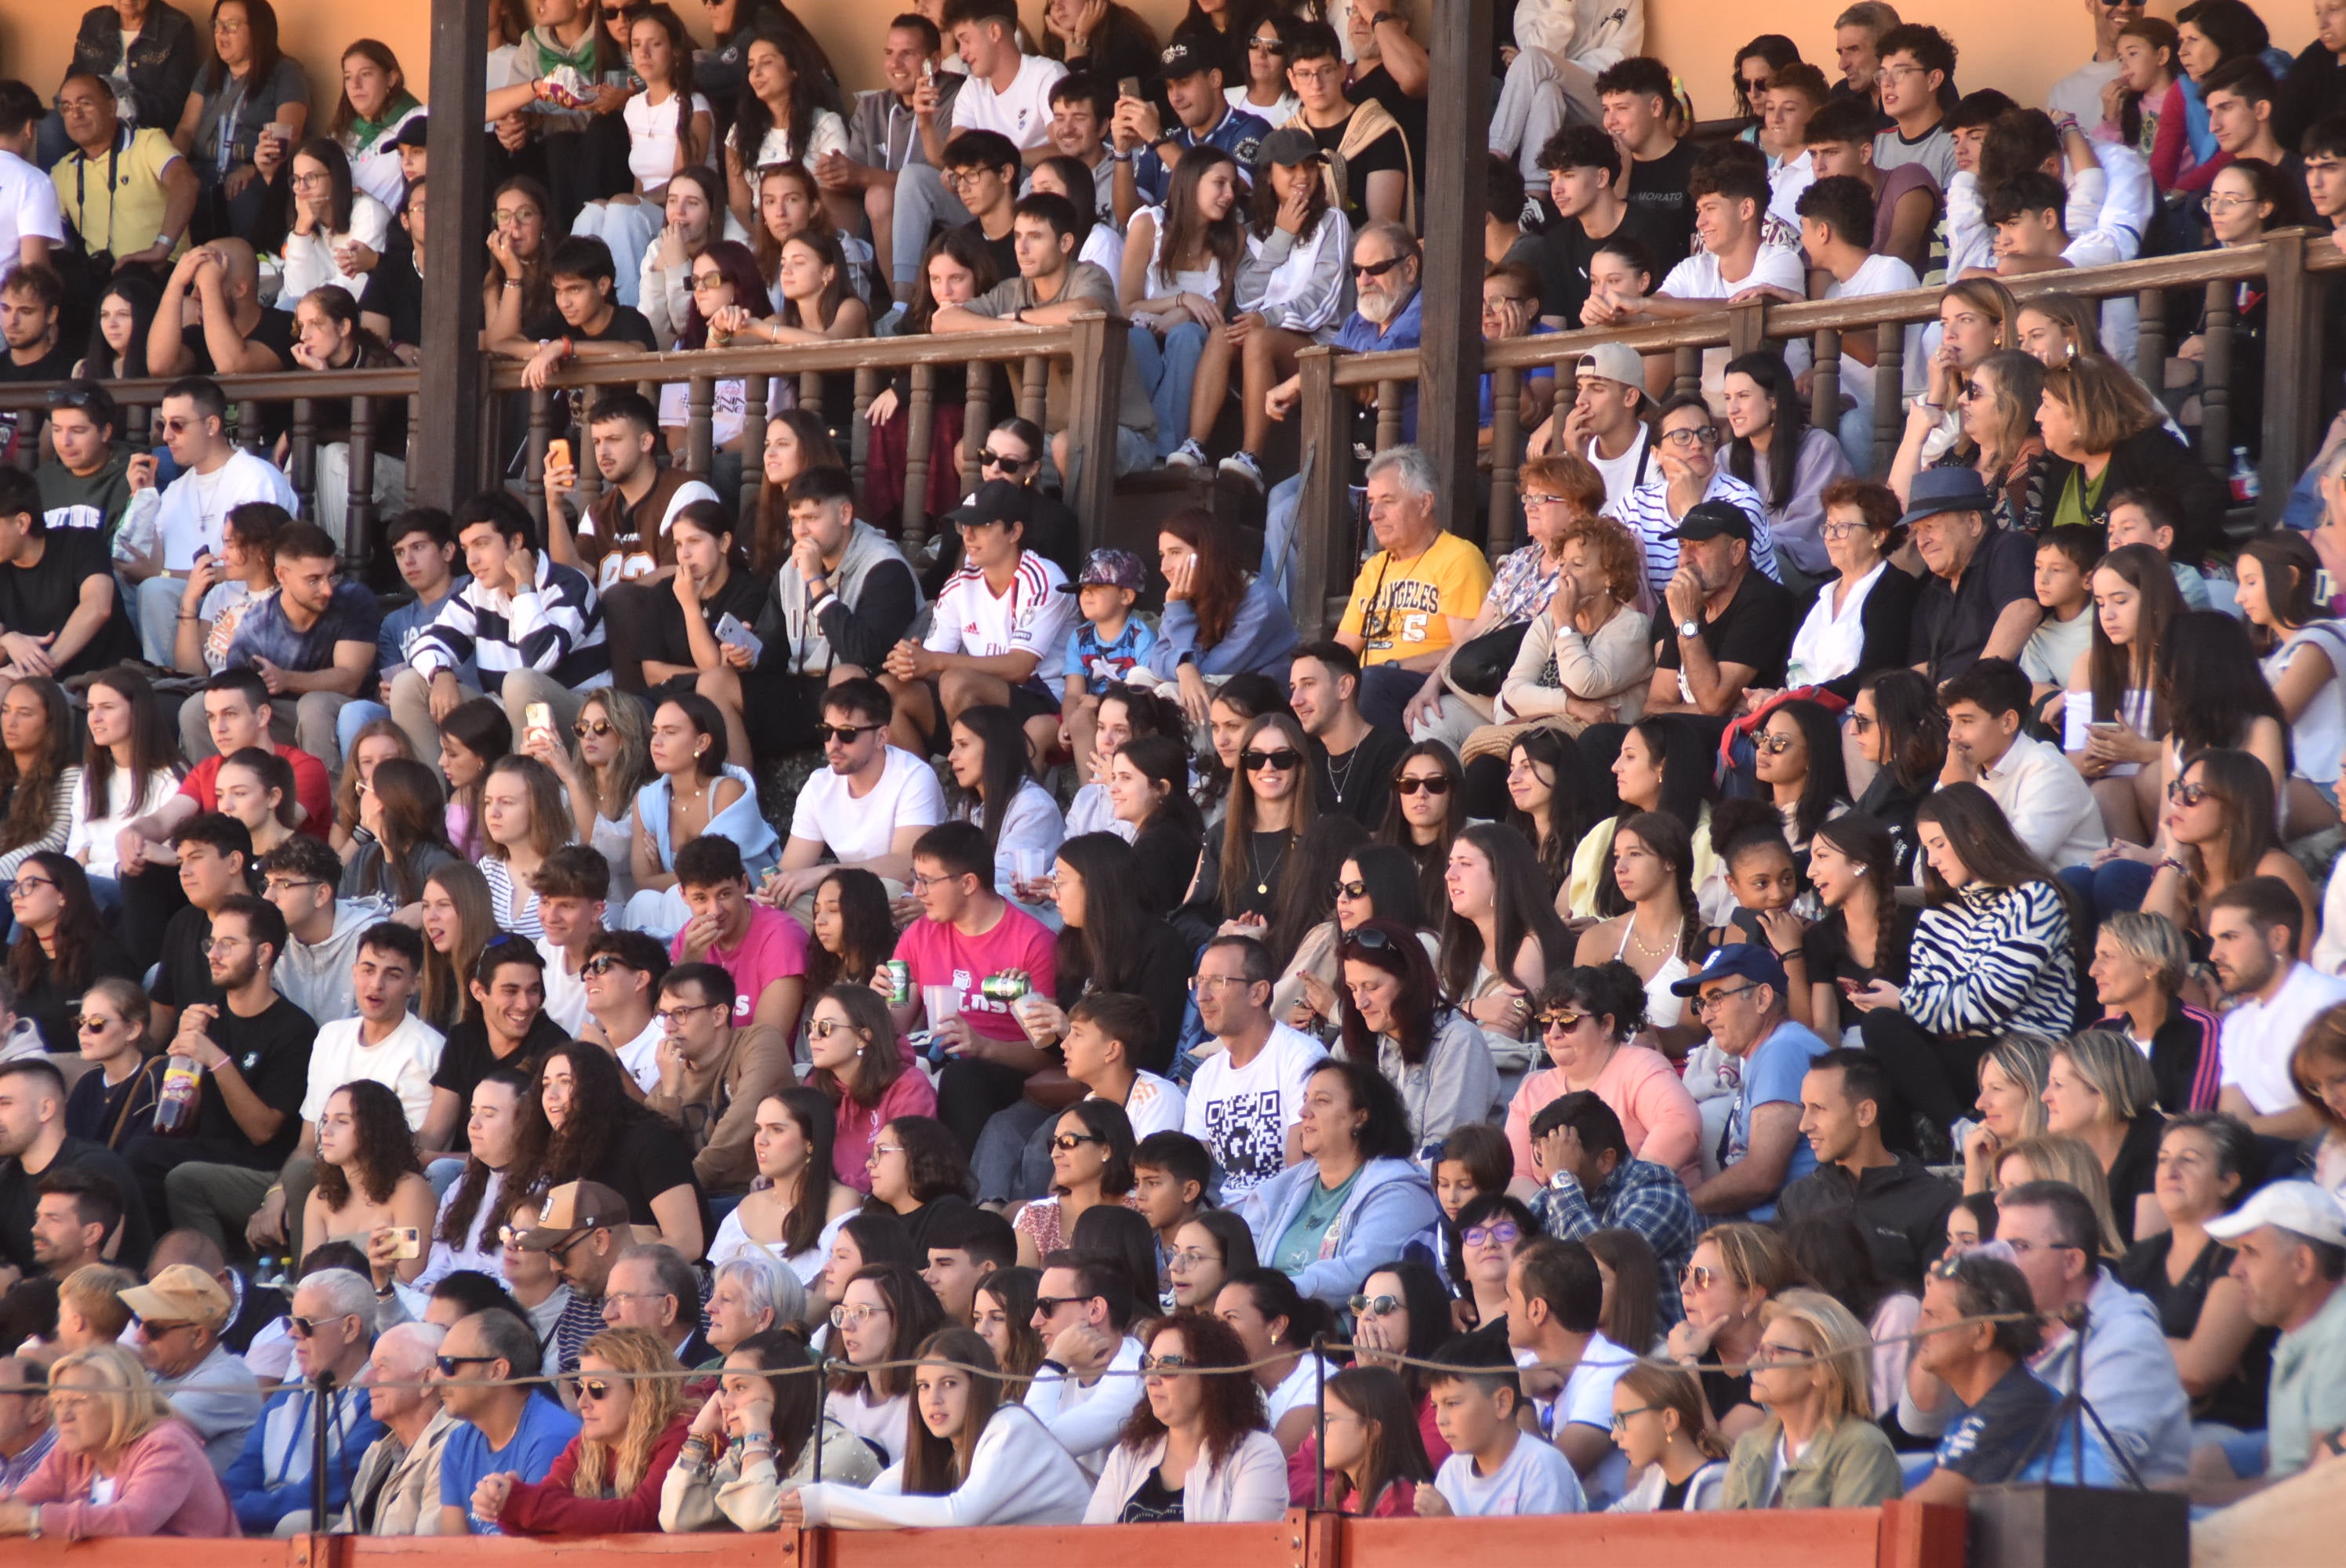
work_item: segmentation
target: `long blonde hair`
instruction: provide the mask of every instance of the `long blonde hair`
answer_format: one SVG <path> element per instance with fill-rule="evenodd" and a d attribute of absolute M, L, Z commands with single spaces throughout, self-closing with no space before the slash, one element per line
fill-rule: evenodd
<path fill-rule="evenodd" d="M 1869 1363 L 1871 1339 L 1868 1330 L 1841 1302 L 1821 1291 L 1803 1288 L 1786 1291 L 1761 1306 L 1760 1318 L 1763 1325 L 1782 1321 L 1797 1325 L 1814 1360 L 1811 1369 L 1826 1375 L 1822 1393 L 1823 1426 L 1832 1427 L 1849 1418 L 1871 1421 L 1872 1410 Z"/>
<path fill-rule="evenodd" d="M 594 795 L 598 814 L 612 821 L 623 821 L 635 797 L 653 776 L 648 752 L 648 709 L 640 702 L 615 699 L 611 693 L 599 691 L 588 696 L 581 707 L 579 722 L 588 722 L 587 709 L 592 708 L 610 725 L 620 751 L 602 772 L 586 762 L 581 739 L 574 733 L 567 744 L 573 765 Z"/>
<path fill-rule="evenodd" d="M 176 1415 L 143 1363 L 123 1346 L 108 1341 L 64 1355 L 50 1369 L 46 1382 L 53 1392 L 69 1373 L 85 1370 L 99 1386 L 99 1396 L 112 1414 L 102 1452 L 107 1455 L 117 1454 Z"/>
<path fill-rule="evenodd" d="M 581 1438 L 573 1481 L 574 1494 L 588 1498 L 632 1493 L 645 1479 L 661 1434 L 686 1409 L 680 1379 L 643 1374 L 672 1373 L 682 1369 L 665 1343 L 648 1329 L 626 1328 L 606 1330 L 587 1339 L 580 1349 L 581 1359 L 591 1356 L 607 1364 L 614 1373 L 630 1380 L 632 1401 L 624 1434 L 617 1446 Z"/>

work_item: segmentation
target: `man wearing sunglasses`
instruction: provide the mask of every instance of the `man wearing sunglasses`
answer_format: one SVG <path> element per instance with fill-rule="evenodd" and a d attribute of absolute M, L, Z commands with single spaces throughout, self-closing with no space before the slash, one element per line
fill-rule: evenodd
<path fill-rule="evenodd" d="M 122 1304 L 134 1314 L 132 1346 L 178 1417 L 196 1429 L 216 1474 L 225 1474 L 242 1450 L 247 1435 L 260 1417 L 264 1400 L 252 1370 L 222 1340 L 235 1307 L 230 1292 L 211 1274 L 191 1263 L 175 1263 L 155 1272 L 144 1285 L 121 1292 Z"/>
<path fill-rule="evenodd" d="M 544 1368 L 537 1333 L 525 1320 L 500 1308 L 462 1318 L 449 1331 L 434 1363 L 443 1407 L 462 1424 L 449 1438 L 441 1461 L 437 1533 L 445 1536 L 499 1533 L 494 1522 L 474 1518 L 473 1501 L 485 1480 L 537 1482 L 580 1431 L 579 1419 L 556 1400 L 538 1397 L 534 1386 L 509 1380 L 536 1377 Z"/>
<path fill-rule="evenodd" d="M 798 796 L 779 868 L 760 890 L 759 897 L 780 907 L 792 907 L 811 899 L 823 880 L 840 866 L 865 870 L 882 878 L 892 898 L 902 898 L 911 880 L 913 848 L 925 831 L 945 820 L 944 801 L 935 771 L 919 755 L 889 743 L 894 704 L 889 690 L 876 679 L 856 676 L 830 686 L 823 691 L 820 738 L 826 767 L 811 776 Z"/>
<path fill-rule="evenodd" d="M 1760 1222 L 1774 1218 L 1779 1193 L 1816 1167 L 1816 1156 L 1800 1135 L 1801 1087 L 1810 1063 L 1829 1050 L 1824 1041 L 1789 1015 L 1787 976 L 1780 962 L 1765 944 L 1732 943 L 1714 950 L 1696 973 L 1673 983 L 1673 994 L 1692 999 L 1694 1018 L 1708 1026 L 1713 1043 L 1741 1064 L 1741 1078 L 1717 1154 L 1720 1173 L 1692 1190 L 1693 1206 L 1703 1215 Z"/>
<path fill-rule="evenodd" d="M 385 1431 L 372 1414 L 369 1390 L 359 1381 L 373 1345 L 374 1298 L 372 1283 L 353 1270 L 329 1268 L 308 1275 L 294 1290 L 289 1323 L 294 1349 L 293 1381 L 270 1396 L 237 1459 L 220 1481 L 243 1529 L 255 1536 L 321 1528 L 327 1521 L 311 1521 L 317 1433 L 323 1427 L 328 1471 L 324 1489 L 329 1519 L 346 1504 L 361 1458 Z"/>
<path fill-rule="evenodd" d="M 1113 1260 L 1101 1254 L 1062 1249 L 1046 1256 L 1031 1323 L 1046 1349 L 1025 1404 L 1089 1475 L 1102 1466 L 1119 1430 L 1146 1394 L 1139 1370 L 1145 1347 L 1129 1330 L 1137 1308 L 1128 1277 Z"/>
<path fill-rule="evenodd" d="M 142 647 L 148 662 L 168 669 L 189 575 L 199 553 L 217 558 L 223 555 L 225 522 L 230 512 L 245 503 L 270 503 L 294 515 L 301 504 L 286 474 L 263 458 L 234 443 L 226 433 L 228 400 L 217 382 L 204 376 L 188 376 L 167 388 L 149 434 L 159 434 L 181 473 L 163 493 L 155 517 L 160 571 L 138 583 L 138 615 Z"/>

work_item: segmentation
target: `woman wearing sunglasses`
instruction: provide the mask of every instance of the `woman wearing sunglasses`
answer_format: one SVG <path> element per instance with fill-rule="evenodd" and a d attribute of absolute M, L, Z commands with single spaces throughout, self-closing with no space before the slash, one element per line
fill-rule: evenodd
<path fill-rule="evenodd" d="M 900 1116 L 934 1116 L 937 1104 L 935 1091 L 925 1072 L 911 1070 L 885 1003 L 873 987 L 888 981 L 883 970 L 870 986 L 837 985 L 818 995 L 810 1008 L 806 1041 L 811 1065 L 806 1085 L 821 1093 L 833 1106 L 832 1168 L 839 1181 L 860 1193 L 870 1193 L 873 1181 L 867 1161 L 882 1126 Z"/>
<path fill-rule="evenodd" d="M 1980 475 L 1993 501 L 1992 522 L 1995 527 L 2031 533 L 2042 531 L 2047 506 L 2046 473 L 2055 463 L 2039 425 L 2045 362 L 2011 342 L 1999 347 L 1991 341 L 1980 356 L 1962 368 L 1934 357 L 1933 375 L 1944 378 L 1937 397 L 1952 402 L 1918 399 L 1914 402 L 1887 482 L 1903 507 L 1914 474 L 1925 467 L 1971 467 Z M 1932 457 L 1932 442 L 1945 433 L 1951 422 L 1956 437 Z M 1957 300 L 1951 293 L 1949 302 L 1960 311 L 1979 311 L 1977 302 Z M 2009 317 L 2020 314 L 2007 294 L 2003 300 Z M 1978 280 L 1996 291 L 2004 291 L 1990 280 Z M 1945 341 L 1954 344 L 1959 334 L 1951 331 Z"/>
<path fill-rule="evenodd" d="M 1430 962 L 1437 952 L 1437 938 L 1429 927 L 1418 870 L 1406 851 L 1393 844 L 1354 844 L 1341 861 L 1328 893 L 1331 916 L 1307 932 L 1274 989 L 1271 1014 L 1299 1029 L 1320 1034 L 1341 1020 L 1337 992 L 1341 979 L 1336 952 L 1344 937 L 1372 918 L 1392 921 L 1416 932 Z M 1350 819 L 1322 818 L 1320 828 Z"/>
<path fill-rule="evenodd" d="M 1467 828 L 1449 852 L 1438 968 L 1444 996 L 1460 999 L 1463 1010 L 1477 1023 L 1503 1084 L 1513 1084 L 1533 1064 L 1535 1055 L 1532 1000 L 1551 975 L 1570 963 L 1575 945 L 1539 877 L 1532 847 L 1516 830 L 1504 824 L 1484 823 Z"/>
<path fill-rule="evenodd" d="M 2111 851 L 2131 860 L 2153 860 L 2139 906 L 2144 912 L 2166 915 L 2195 944 L 2205 943 L 2214 898 L 2225 889 L 2251 877 L 2272 877 L 2286 882 L 2304 910 L 2302 952 L 2317 928 L 2318 896 L 2298 861 L 2282 845 L 2275 815 L 2273 778 L 2262 760 L 2243 750 L 2210 749 L 2191 757 L 2168 786 L 2158 840 L 2150 850 L 2118 845 Z"/>
<path fill-rule="evenodd" d="M 1132 1410 L 1107 1459 L 1085 1514 L 1086 1523 L 1229 1522 L 1269 1522 L 1283 1516 L 1288 1504 L 1284 1456 L 1268 1430 L 1260 1396 L 1243 1373 L 1216 1371 L 1242 1367 L 1250 1358 L 1238 1333 L 1225 1322 L 1204 1313 L 1183 1311 L 1157 1323 L 1141 1362 L 1145 1397 Z"/>
<path fill-rule="evenodd" d="M 1700 1109 L 1666 1057 L 1634 1040 L 1642 1028 L 1647 994 L 1633 969 L 1616 961 L 1555 972 L 1537 992 L 1535 1017 L 1550 1066 L 1526 1075 L 1509 1105 L 1505 1124 L 1517 1176 L 1544 1185 L 1556 1173 L 1542 1166 L 1531 1131 L 1532 1120 L 1544 1106 L 1568 1093 L 1593 1092 L 1618 1118 L 1633 1157 L 1674 1171 L 1691 1186 L 1700 1180 L 1698 1152 L 1703 1131 Z"/>
<path fill-rule="evenodd" d="M 1458 1125 L 1490 1120 L 1502 1098 L 1499 1074 L 1481 1030 L 1473 1019 L 1445 1005 L 1438 979 L 1413 932 L 1393 921 L 1371 921 L 1347 934 L 1338 952 L 1343 983 L 1340 999 L 1341 1054 L 1349 1061 L 1376 1067 L 1400 1093 L 1407 1110 L 1410 1148 L 1428 1151 Z"/>
<path fill-rule="evenodd" d="M 1668 1355 L 1700 1378 L 1706 1399 L 1722 1438 L 1731 1441 L 1760 1425 L 1765 1417 L 1753 1400 L 1750 1370 L 1729 1373 L 1726 1367 L 1748 1368 L 1759 1359 L 1762 1306 L 1798 1283 L 1798 1268 L 1778 1233 L 1763 1226 L 1736 1222 L 1715 1226 L 1701 1237 L 1680 1273 L 1678 1284 L 1684 1316 L 1668 1334 Z"/>
<path fill-rule="evenodd" d="M 1178 917 L 1200 941 L 1209 933 L 1263 936 L 1277 901 L 1282 870 L 1291 870 L 1296 847 L 1317 816 L 1317 802 L 1308 777 L 1309 743 L 1300 727 L 1287 714 L 1268 714 L 1253 720 L 1243 734 L 1219 842 L 1200 857 L 1190 898 Z"/>
<path fill-rule="evenodd" d="M 787 1328 L 764 1330 L 740 1342 L 726 1355 L 719 1386 L 693 1419 L 686 1441 L 662 1485 L 659 1528 L 667 1533 L 737 1530 L 749 1532 L 774 1531 L 780 1526 L 780 1496 L 809 1483 L 818 1474 L 846 1486 L 868 1486 L 882 1471 L 873 1450 L 821 1410 L 822 1384 L 810 1372 L 811 1350 L 802 1334 Z"/>
<path fill-rule="evenodd" d="M 493 1473 L 478 1483 L 472 1504 L 475 1517 L 495 1520 L 505 1532 L 520 1535 L 561 1536 L 638 1533 L 657 1530 L 663 1487 L 691 1428 L 681 1380 L 660 1375 L 682 1370 L 664 1342 L 648 1329 L 616 1329 L 596 1335 L 582 1347 L 577 1375 L 571 1381 L 579 1417 L 579 1433 L 552 1462 L 542 1481 L 531 1482 Z"/>
<path fill-rule="evenodd" d="M 83 996 L 76 1026 L 80 1057 L 86 1067 L 71 1086 L 65 1111 L 66 1135 L 117 1151 L 136 1135 L 149 1131 L 168 1057 L 148 1048 L 150 1001 L 138 980 L 111 977 L 96 982 Z"/>
<path fill-rule="evenodd" d="M 1442 909 L 1447 904 L 1445 883 L 1452 847 L 1470 819 L 1464 799 L 1464 773 L 1456 754 L 1447 742 L 1435 739 L 1418 741 L 1404 752 L 1394 771 L 1392 795 L 1376 837 L 1377 842 L 1399 846 L 1416 865 L 1425 907 Z"/>
<path fill-rule="evenodd" d="M 1045 1257 L 1066 1247 L 1082 1214 L 1105 1203 L 1132 1207 L 1134 1136 L 1132 1126 L 1122 1106 L 1108 1100 L 1087 1098 L 1070 1105 L 1058 1118 L 1049 1143 L 1051 1194 L 1023 1205 L 1012 1218 L 1020 1267 L 1041 1268 Z"/>

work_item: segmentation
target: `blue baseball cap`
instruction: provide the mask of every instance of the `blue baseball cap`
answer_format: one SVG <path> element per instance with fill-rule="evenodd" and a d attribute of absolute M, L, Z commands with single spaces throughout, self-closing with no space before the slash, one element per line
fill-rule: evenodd
<path fill-rule="evenodd" d="M 1781 995 L 1787 992 L 1787 976 L 1780 962 L 1770 949 L 1758 943 L 1730 943 L 1713 950 L 1698 972 L 1671 984 L 1671 992 L 1678 997 L 1694 997 L 1705 983 L 1738 977 L 1770 985 Z"/>

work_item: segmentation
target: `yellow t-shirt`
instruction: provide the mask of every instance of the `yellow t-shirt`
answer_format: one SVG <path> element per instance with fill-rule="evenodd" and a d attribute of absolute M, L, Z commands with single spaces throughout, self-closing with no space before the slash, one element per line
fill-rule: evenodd
<path fill-rule="evenodd" d="M 1397 562 L 1384 550 L 1371 556 L 1358 575 L 1338 631 L 1365 636 L 1360 658 L 1364 667 L 1403 661 L 1448 647 L 1453 640 L 1445 616 L 1470 620 L 1480 612 L 1494 575 L 1482 552 L 1462 537 L 1444 531 L 1421 555 Z"/>
<path fill-rule="evenodd" d="M 119 257 L 145 250 L 160 239 L 168 202 L 161 177 L 167 166 L 180 156 L 164 132 L 153 127 L 141 127 L 117 154 L 87 158 L 77 148 L 51 170 L 62 213 L 92 251 L 107 251 Z M 186 249 L 189 238 L 181 233 L 172 252 L 174 258 Z M 110 170 L 113 185 L 110 194 L 107 187 Z"/>

